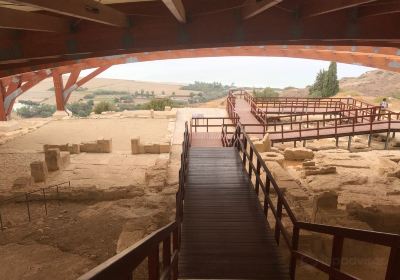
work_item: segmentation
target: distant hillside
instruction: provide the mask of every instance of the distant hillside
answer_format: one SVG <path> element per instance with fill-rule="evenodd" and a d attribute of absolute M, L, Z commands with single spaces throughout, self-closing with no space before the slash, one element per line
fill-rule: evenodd
<path fill-rule="evenodd" d="M 340 86 L 341 92 L 345 93 L 348 92 L 352 95 L 373 96 L 383 96 L 390 97 L 388 96 L 396 97 L 400 98 L 400 73 L 397 73 L 380 70 L 373 70 L 365 73 L 358 77 L 354 78 L 344 78 L 340 80 Z"/>

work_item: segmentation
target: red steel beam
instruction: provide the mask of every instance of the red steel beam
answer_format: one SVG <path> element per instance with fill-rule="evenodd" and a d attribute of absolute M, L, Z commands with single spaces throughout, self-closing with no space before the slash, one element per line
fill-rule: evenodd
<path fill-rule="evenodd" d="M 396 48 L 388 48 L 347 46 L 333 46 L 329 47 L 321 46 L 311 46 L 305 45 L 301 46 L 282 45 L 278 46 L 251 46 L 239 47 L 211 48 L 187 50 L 168 51 L 164 51 L 148 53 L 135 53 L 118 56 L 109 56 L 98 58 L 85 59 L 76 61 L 71 60 L 69 61 L 39 65 L 35 67 L 26 67 L 18 69 L 23 72 L 57 67 L 57 72 L 68 73 L 71 71 L 71 67 L 81 69 L 95 68 L 101 66 L 154 60 L 167 59 L 220 56 L 277 56 L 329 60 L 333 60 L 337 59 L 336 54 L 347 54 L 347 59 L 335 60 L 338 62 L 362 65 L 376 68 L 380 68 L 391 71 L 400 71 L 399 64 L 400 50 Z M 7 76 L 11 74 L 18 74 L 11 71 L 0 70 L 0 76 Z M 323 53 L 330 53 L 331 57 L 324 56 L 318 57 Z M 22 77 L 30 75 L 28 73 L 23 73 Z M 375 61 L 380 61 L 376 65 Z"/>
<path fill-rule="evenodd" d="M 51 61 L 50 57 L 59 62 L 67 61 L 73 59 L 81 59 L 159 51 L 246 46 L 251 45 L 300 45 L 347 45 L 362 46 L 367 45 L 379 47 L 392 46 L 400 47 L 400 28 L 398 28 L 398 16 L 391 14 L 381 17 L 377 21 L 374 16 L 363 19 L 351 18 L 345 9 L 324 15 L 303 19 L 294 17 L 293 13 L 289 13 L 280 9 L 272 9 L 255 17 L 250 20 L 242 21 L 239 16 L 240 10 L 227 10 L 217 13 L 203 13 L 191 16 L 187 24 L 183 25 L 170 16 L 169 12 L 159 0 L 159 8 L 146 10 L 144 6 L 141 11 L 155 16 L 132 16 L 132 26 L 126 29 L 118 29 L 85 21 L 80 23 L 78 32 L 68 34 L 43 34 L 28 32 L 22 36 L 5 38 L 0 41 L 1 63 L 11 64 L 15 59 L 22 62 L 6 68 L 11 71 L 15 67 L 20 68 L 29 65 L 42 65 L 47 61 Z M 213 6 L 212 1 L 185 1 L 185 7 L 189 6 L 189 11 L 200 10 L 204 5 L 203 11 L 212 10 Z M 130 11 L 130 5 L 117 5 L 118 9 Z M 35 59 L 35 62 L 25 62 L 26 59 Z"/>

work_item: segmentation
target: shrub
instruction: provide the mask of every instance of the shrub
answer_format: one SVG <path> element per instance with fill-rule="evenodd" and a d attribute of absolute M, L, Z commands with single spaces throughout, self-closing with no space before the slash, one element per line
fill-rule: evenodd
<path fill-rule="evenodd" d="M 183 105 L 179 102 L 177 102 L 172 100 L 168 98 L 164 98 L 162 99 L 152 99 L 150 102 L 143 104 L 138 105 L 136 108 L 139 109 L 149 110 L 152 109 L 156 111 L 164 111 L 166 106 L 175 107 L 180 107 Z"/>
<path fill-rule="evenodd" d="M 16 110 L 17 114 L 22 117 L 24 118 L 43 117 L 43 118 L 52 116 L 55 112 L 56 111 L 56 107 L 52 105 L 44 104 L 39 104 L 37 105 L 30 105 L 22 107 Z"/>
<path fill-rule="evenodd" d="M 74 116 L 85 117 L 89 116 L 92 111 L 93 105 L 93 101 L 91 100 L 87 102 L 74 102 L 67 105 L 68 110 L 70 110 Z"/>
<path fill-rule="evenodd" d="M 127 91 L 121 91 L 105 90 L 96 90 L 93 94 L 94 96 L 99 95 L 129 95 L 131 94 Z"/>
<path fill-rule="evenodd" d="M 88 94 L 83 97 L 85 99 L 94 99 L 95 97 L 95 95 L 93 94 Z"/>
<path fill-rule="evenodd" d="M 97 114 L 101 114 L 102 112 L 109 111 L 115 111 L 115 107 L 114 104 L 111 103 L 106 101 L 100 101 L 94 108 L 94 112 Z"/>
<path fill-rule="evenodd" d="M 29 100 L 19 100 L 18 103 L 25 105 L 32 106 L 36 106 L 40 105 L 40 103 Z"/>
<path fill-rule="evenodd" d="M 264 98 L 279 97 L 279 94 L 273 89 L 268 87 L 260 91 L 253 90 L 253 96 L 257 98 Z"/>

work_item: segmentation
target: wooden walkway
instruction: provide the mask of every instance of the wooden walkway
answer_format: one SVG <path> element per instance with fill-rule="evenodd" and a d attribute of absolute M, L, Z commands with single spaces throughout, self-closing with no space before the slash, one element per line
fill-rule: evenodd
<path fill-rule="evenodd" d="M 179 274 L 182 279 L 288 279 L 288 266 L 278 252 L 278 248 L 264 216 L 263 211 L 243 169 L 240 157 L 235 148 L 191 148 L 189 154 L 189 171 L 185 193 L 181 248 L 179 262 Z"/>
<path fill-rule="evenodd" d="M 335 128 L 334 126 L 328 126 L 316 128 L 302 128 L 301 132 L 295 125 L 294 130 L 274 131 L 268 131 L 270 139 L 273 143 L 297 141 L 316 139 L 361 135 L 391 132 L 400 132 L 400 120 L 392 120 L 391 125 L 386 121 L 375 121 L 372 123 L 358 123 L 353 126 L 348 124 L 339 125 Z M 260 124 L 260 127 L 252 127 L 248 129 L 251 131 L 263 132 L 263 127 L 251 112 L 251 107 L 249 103 L 243 99 L 238 98 L 236 99 L 235 110 L 240 118 L 240 122 L 245 126 L 248 124 Z"/>

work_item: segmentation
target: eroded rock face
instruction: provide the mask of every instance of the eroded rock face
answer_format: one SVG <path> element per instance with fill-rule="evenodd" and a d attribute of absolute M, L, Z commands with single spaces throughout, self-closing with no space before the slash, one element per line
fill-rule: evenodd
<path fill-rule="evenodd" d="M 148 168 L 145 174 L 145 178 L 149 191 L 160 192 L 165 187 L 167 179 L 167 175 L 168 175 L 167 171 L 169 160 L 167 159 L 158 159 L 153 167 Z"/>
<path fill-rule="evenodd" d="M 336 173 L 336 167 L 334 166 L 323 166 L 319 167 L 311 168 L 306 168 L 304 171 L 305 176 L 316 175 L 334 174 Z"/>
<path fill-rule="evenodd" d="M 368 207 L 364 207 L 360 204 L 354 202 L 347 205 L 346 209 L 350 215 L 366 223 L 371 226 L 374 230 L 381 231 L 396 233 L 400 234 L 400 206 L 388 205 L 376 205 Z"/>
<path fill-rule="evenodd" d="M 314 158 L 314 153 L 312 150 L 305 148 L 286 148 L 284 151 L 284 158 L 287 160 L 309 160 Z"/>

